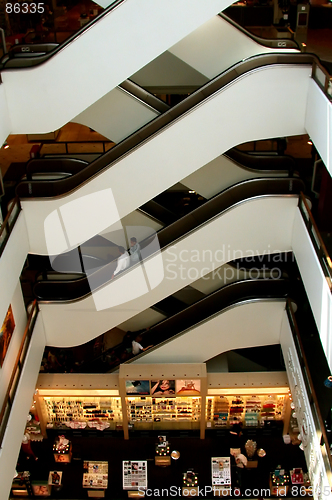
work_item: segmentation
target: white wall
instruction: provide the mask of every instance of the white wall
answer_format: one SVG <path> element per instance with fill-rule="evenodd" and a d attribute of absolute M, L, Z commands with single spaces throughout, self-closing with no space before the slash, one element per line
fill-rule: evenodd
<path fill-rule="evenodd" d="M 229 5 L 229 0 L 211 0 L 207 3 L 200 0 L 161 0 L 157 2 L 153 0 L 126 0 L 45 63 L 37 67 L 23 70 L 9 70 L 2 73 L 3 83 L 5 87 L 11 123 L 11 133 L 46 133 L 58 129 L 116 86 L 182 38 Z"/>
<path fill-rule="evenodd" d="M 27 315 L 23 299 L 20 283 L 18 282 L 11 301 L 12 310 L 15 323 L 15 327 L 3 365 L 0 369 L 0 406 L 3 404 L 4 398 L 16 359 L 27 322 Z"/>
<path fill-rule="evenodd" d="M 145 142 L 108 169 L 69 195 L 55 199 L 45 200 L 25 200 L 22 204 L 29 234 L 30 248 L 33 253 L 48 254 L 44 232 L 44 222 L 47 216 L 65 204 L 109 187 L 112 191 L 116 208 L 109 217 L 103 207 L 98 204 L 99 195 L 94 197 L 93 204 L 88 201 L 77 204 L 77 213 L 72 207 L 70 219 L 64 223 L 72 247 L 88 239 L 187 176 L 237 144 L 253 140 L 273 137 L 303 134 L 308 84 L 311 70 L 309 66 L 277 66 L 259 68 L 240 77 L 209 98 L 206 102 L 195 107 L 164 130 Z M 55 248 L 63 238 L 62 229 L 59 224 L 59 231 L 51 229 L 48 243 Z M 76 221 L 84 221 L 84 225 L 79 225 Z M 245 118 L 251 116 L 250 121 Z"/>
<path fill-rule="evenodd" d="M 0 287 L 0 324 L 4 319 L 11 302 L 16 288 L 18 284 L 20 275 L 29 250 L 29 242 L 23 213 L 22 210 L 15 224 L 13 230 L 2 254 L 0 261 L 0 275 L 1 283 L 6 285 Z"/>
<path fill-rule="evenodd" d="M 0 85 L 0 118 L 1 116 L 0 123 L 0 147 L 6 139 L 10 133 L 12 128 L 7 104 L 7 99 L 4 85 Z"/>
<path fill-rule="evenodd" d="M 277 344 L 279 343 L 281 323 L 285 306 L 285 300 L 258 300 L 241 303 L 228 308 L 210 320 L 203 323 L 178 336 L 153 350 L 149 351 L 143 356 L 132 362 L 138 364 L 165 363 L 171 359 L 175 363 L 189 363 L 204 362 L 217 355 L 227 351 L 241 348 Z"/>
<path fill-rule="evenodd" d="M 47 345 L 60 346 L 71 346 L 81 344 L 120 324 L 204 275 L 226 262 L 242 256 L 289 251 L 291 247 L 292 230 L 294 213 L 297 208 L 297 197 L 267 196 L 246 201 L 231 208 L 193 232 L 189 233 L 161 252 L 144 262 L 144 271 L 139 265 L 82 300 L 69 303 L 40 303 L 40 309 L 44 320 Z"/>
<path fill-rule="evenodd" d="M 312 140 L 328 171 L 332 176 L 332 103 L 323 93 L 313 79 L 310 79 L 308 90 L 308 98 L 305 122 L 305 127 L 308 134 Z"/>
<path fill-rule="evenodd" d="M 116 143 L 121 141 L 160 114 L 150 106 L 122 89 L 117 87 L 97 101 L 70 121 L 85 125 L 89 127 Z"/>
<path fill-rule="evenodd" d="M 215 16 L 195 30 L 169 49 L 169 52 L 173 54 L 204 75 L 211 79 L 240 61 L 244 60 L 255 55 L 266 53 L 287 52 L 295 53 L 300 51 L 293 49 L 272 49 L 259 44 L 234 27 L 224 19 L 219 16 Z"/>
<path fill-rule="evenodd" d="M 16 466 L 18 456 L 23 435 L 37 380 L 41 361 L 45 345 L 45 340 L 41 315 L 37 319 L 27 356 L 22 372 L 13 404 L 9 421 L 6 430 L 0 452 L 0 470 L 1 498 L 8 498 L 9 493 Z"/>
<path fill-rule="evenodd" d="M 286 177 L 287 174 L 280 172 L 273 172 L 258 170 L 244 168 L 225 156 L 221 155 L 187 177 L 182 180 L 182 183 L 208 199 L 212 197 L 227 188 L 239 182 L 249 179 L 261 177 Z"/>
<path fill-rule="evenodd" d="M 295 212 L 292 240 L 292 246 L 310 304 L 326 357 L 332 372 L 332 298 L 328 283 L 327 283 L 308 232 L 299 209 Z"/>
<path fill-rule="evenodd" d="M 314 499 L 321 498 L 323 495 L 330 499 L 331 493 L 331 487 L 327 475 L 327 469 L 325 468 L 322 449 L 320 445 L 321 429 L 316 427 L 313 417 L 309 400 L 312 396 L 307 394 L 301 368 L 286 312 L 284 311 L 281 330 L 280 341 L 284 357 L 289 384 L 295 405 L 295 410 L 300 431 L 302 438 L 303 449 L 308 469 Z"/>
<path fill-rule="evenodd" d="M 161 229 L 163 226 L 157 222 L 157 221 L 138 210 L 136 210 L 122 219 L 121 222 L 121 226 L 117 223 L 101 232 L 100 235 L 117 245 L 123 246 L 127 248 L 130 238 L 134 236 L 139 242 L 150 236 Z"/>
<path fill-rule="evenodd" d="M 293 49 L 274 49 L 262 46 L 245 35 L 219 16 L 215 16 L 173 46 L 131 77 L 137 83 L 148 88 L 175 88 L 171 91 L 176 93 L 176 89 L 198 87 L 204 84 L 208 80 L 228 69 L 238 62 L 258 54 L 282 52 L 288 52 L 295 53 L 300 51 Z"/>

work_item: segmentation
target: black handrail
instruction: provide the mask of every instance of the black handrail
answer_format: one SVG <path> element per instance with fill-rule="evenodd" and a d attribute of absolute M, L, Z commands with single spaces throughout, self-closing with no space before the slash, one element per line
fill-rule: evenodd
<path fill-rule="evenodd" d="M 323 272 L 328 284 L 331 294 L 332 292 L 332 262 L 314 219 L 311 212 L 308 204 L 303 193 L 300 193 L 299 203 L 298 205 L 305 224 L 307 228 L 310 237 Z"/>
<path fill-rule="evenodd" d="M 27 180 L 31 180 L 33 175 L 39 173 L 63 172 L 69 175 L 79 172 L 88 165 L 88 162 L 83 160 L 71 158 L 63 158 L 47 158 L 33 159 L 29 160 L 26 166 Z"/>
<path fill-rule="evenodd" d="M 291 299 L 288 299 L 286 310 L 294 341 L 295 346 L 302 371 L 303 378 L 306 386 L 308 398 L 310 402 L 313 418 L 315 422 L 316 428 L 321 430 L 322 434 L 322 446 L 324 443 L 325 453 L 322 453 L 323 457 L 327 457 L 328 466 L 331 472 L 332 470 L 332 459 L 330 447 L 323 419 L 321 414 L 319 405 L 311 375 L 300 334 L 294 313 L 292 307 Z"/>
<path fill-rule="evenodd" d="M 236 148 L 233 148 L 223 154 L 228 157 L 233 161 L 239 164 L 240 166 L 254 170 L 287 170 L 290 175 L 294 172 L 297 166 L 295 159 L 291 156 L 287 155 L 270 154 L 270 155 L 264 152 L 262 155 L 257 156 L 240 150 Z"/>
<path fill-rule="evenodd" d="M 15 69 L 31 67 L 39 65 L 44 63 L 52 57 L 57 53 L 68 45 L 92 26 L 123 2 L 125 0 L 115 0 L 100 14 L 90 22 L 85 25 L 52 51 L 44 55 L 30 58 L 13 58 L 6 61 L 0 71 L 9 70 L 15 68 Z"/>
<path fill-rule="evenodd" d="M 156 346 L 174 337 L 183 333 L 189 329 L 219 313 L 224 309 L 239 302 L 248 300 L 285 298 L 291 292 L 291 284 L 289 280 L 277 278 L 279 279 L 258 279 L 242 280 L 223 286 L 219 289 L 209 294 L 177 313 L 163 320 L 141 334 L 143 344 Z M 120 359 L 125 349 L 124 343 L 120 343 L 112 347 L 90 362 L 83 365 L 83 371 L 90 371 L 94 365 L 100 370 L 102 359 L 112 352 L 115 360 Z M 115 361 L 113 365 L 104 367 L 108 370 L 114 370 L 119 366 Z M 131 362 L 130 358 L 127 362 Z"/>
<path fill-rule="evenodd" d="M 154 347 L 145 352 L 147 353 L 159 348 L 161 343 L 166 343 L 178 336 L 185 334 L 189 330 L 210 319 L 225 309 L 236 304 L 251 300 L 264 299 L 284 299 L 289 295 L 291 283 L 287 280 L 281 279 L 252 279 L 254 280 L 239 281 L 225 286 L 171 317 L 166 319 L 149 330 L 142 334 L 142 342 L 146 345 L 153 345 Z M 126 361 L 129 363 L 138 358 L 137 356 Z M 140 356 L 144 356 L 144 352 Z"/>
<path fill-rule="evenodd" d="M 293 157 L 286 155 L 270 155 L 266 153 L 262 155 L 256 156 L 250 154 L 239 150 L 235 148 L 233 148 L 223 154 L 229 158 L 241 168 L 256 171 L 287 171 L 290 177 L 296 168 L 296 163 Z M 67 157 L 60 157 L 64 153 L 59 153 L 58 157 L 45 158 L 45 157 L 28 160 L 26 167 L 27 175 L 27 180 L 31 180 L 31 174 L 40 173 L 57 172 L 63 172 L 69 175 L 75 174 L 79 172 L 88 165 L 88 162 Z M 54 144 L 62 144 L 60 141 Z"/>
<path fill-rule="evenodd" d="M 87 168 L 69 178 L 50 182 L 44 181 L 26 182 L 20 183 L 17 187 L 17 195 L 21 198 L 48 197 L 53 197 L 60 196 L 77 189 L 81 185 L 89 180 L 104 169 L 109 168 L 122 157 L 167 126 L 171 123 L 229 83 L 245 73 L 259 67 L 277 64 L 307 64 L 312 66 L 313 62 L 318 60 L 315 55 L 305 54 L 281 54 L 265 55 L 256 56 L 235 65 L 212 80 L 192 94 L 180 103 L 158 117 L 137 131 L 90 164 Z"/>
<path fill-rule="evenodd" d="M 0 414 L 0 448 L 1 448 L 3 439 L 10 416 L 11 410 L 17 390 L 30 342 L 38 313 L 38 307 L 36 299 L 33 304 L 29 315 L 28 320 L 14 365 L 2 406 Z"/>
<path fill-rule="evenodd" d="M 0 257 L 1 257 L 11 233 L 21 210 L 20 202 L 17 196 L 12 202 L 11 208 L 9 210 L 5 219 L 0 227 Z"/>
<path fill-rule="evenodd" d="M 292 48 L 300 50 L 300 48 L 298 44 L 295 40 L 287 38 L 269 39 L 255 35 L 247 30 L 230 18 L 223 13 L 219 13 L 219 16 L 237 29 L 256 42 L 266 47 L 279 49 Z"/>
<path fill-rule="evenodd" d="M 252 179 L 241 182 L 225 190 L 188 214 L 159 231 L 157 235 L 159 241 L 160 249 L 164 249 L 168 245 L 187 234 L 188 232 L 196 230 L 199 226 L 206 223 L 213 218 L 220 215 L 222 212 L 238 203 L 253 197 L 271 195 L 280 195 L 299 194 L 305 185 L 300 179 L 270 178 L 268 179 Z M 109 264 L 101 268 L 87 278 L 85 277 L 79 280 L 59 282 L 61 281 L 55 281 L 37 282 L 34 288 L 34 293 L 39 300 L 73 300 L 91 293 L 92 291 L 110 281 L 116 266 L 116 262 L 114 261 Z M 145 259 L 150 257 L 147 251 L 143 250 L 149 246 L 150 238 L 141 242 L 142 255 Z M 126 270 L 116 279 L 120 279 L 124 274 L 130 270 Z"/>

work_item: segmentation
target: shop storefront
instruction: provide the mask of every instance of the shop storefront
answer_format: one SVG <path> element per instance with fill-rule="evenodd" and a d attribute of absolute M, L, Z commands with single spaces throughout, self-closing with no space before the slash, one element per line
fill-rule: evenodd
<path fill-rule="evenodd" d="M 207 373 L 205 364 L 151 365 L 121 365 L 119 374 L 93 375 L 59 374 L 43 374 L 39 376 L 34 402 L 35 413 L 33 421 L 39 421 L 40 432 L 45 438 L 40 447 L 45 455 L 40 454 L 39 461 L 31 461 L 31 474 L 22 473 L 13 482 L 12 497 L 20 496 L 25 486 L 26 496 L 61 498 L 83 498 L 92 497 L 119 498 L 161 495 L 160 490 L 172 497 L 191 496 L 237 496 L 247 489 L 269 488 L 273 497 L 282 495 L 280 488 L 287 486 L 287 493 L 292 487 L 292 475 L 304 483 L 307 479 L 303 453 L 298 446 L 285 445 L 284 438 L 287 433 L 291 414 L 289 387 L 286 372 L 256 373 Z M 230 434 L 236 427 L 240 428 L 239 436 Z M 245 463 L 244 469 L 238 464 Z"/>

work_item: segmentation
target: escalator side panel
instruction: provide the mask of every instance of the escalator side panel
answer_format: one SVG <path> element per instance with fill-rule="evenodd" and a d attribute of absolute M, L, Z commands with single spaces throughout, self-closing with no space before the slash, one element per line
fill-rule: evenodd
<path fill-rule="evenodd" d="M 310 66 L 279 66 L 264 67 L 243 76 L 221 90 L 174 122 L 119 160 L 110 168 L 102 172 L 68 196 L 55 199 L 47 202 L 39 200 L 26 200 L 22 202 L 31 244 L 31 253 L 46 254 L 47 250 L 44 234 L 44 220 L 55 209 L 70 201 L 79 199 L 82 195 L 97 192 L 111 185 L 119 217 L 123 217 L 218 156 L 237 144 L 252 140 L 271 137 L 296 135 L 304 133 L 304 125 L 308 83 L 310 76 Z M 87 239 L 98 232 L 92 223 L 87 229 Z M 77 213 L 77 220 L 85 220 L 81 213 Z M 129 139 L 134 143 L 138 140 L 135 136 Z M 87 202 L 87 211 L 94 209 Z M 266 89 L 264 93 L 257 91 L 262 88 Z M 247 120 L 246 116 L 251 116 L 251 121 Z M 129 179 L 124 184 L 123 179 Z M 57 186 L 57 181 L 51 184 Z M 166 119 L 164 114 L 161 119 Z"/>

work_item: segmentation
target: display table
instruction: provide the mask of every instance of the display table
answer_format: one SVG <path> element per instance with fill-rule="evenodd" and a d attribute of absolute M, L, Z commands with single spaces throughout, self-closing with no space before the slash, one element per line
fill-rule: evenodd
<path fill-rule="evenodd" d="M 269 484 L 271 495 L 272 496 L 284 497 L 288 494 L 289 488 L 289 475 L 285 473 L 285 471 L 280 470 L 276 475 L 276 470 L 274 473 L 270 473 Z"/>
<path fill-rule="evenodd" d="M 48 483 L 49 485 L 57 487 L 61 486 L 63 472 L 61 471 L 51 471 L 49 472 Z"/>
<path fill-rule="evenodd" d="M 105 496 L 105 491 L 108 486 L 108 462 L 104 461 L 84 461 L 83 466 L 83 488 L 90 489 L 93 491 L 88 491 L 88 497 L 96 497 L 100 498 Z"/>
<path fill-rule="evenodd" d="M 143 490 L 147 489 L 147 461 L 132 461 L 128 460 L 122 462 L 123 466 L 123 490 L 128 490 L 128 497 L 136 497 L 138 493 L 141 498 L 145 495 Z"/>
<path fill-rule="evenodd" d="M 70 463 L 72 458 L 72 446 L 71 442 L 62 435 L 58 436 L 53 445 L 53 453 L 55 462 L 59 463 Z"/>
<path fill-rule="evenodd" d="M 211 457 L 211 467 L 212 483 L 214 496 L 227 496 L 231 494 L 231 466 L 230 457 Z"/>
<path fill-rule="evenodd" d="M 170 447 L 170 443 L 169 445 L 168 441 L 164 441 L 164 442 L 157 444 L 155 448 L 155 465 L 160 466 L 170 466 L 171 464 Z"/>
<path fill-rule="evenodd" d="M 183 481 L 182 492 L 182 496 L 187 497 L 192 497 L 199 496 L 198 479 L 198 475 L 192 470 L 188 470 L 187 472 L 183 473 Z"/>

